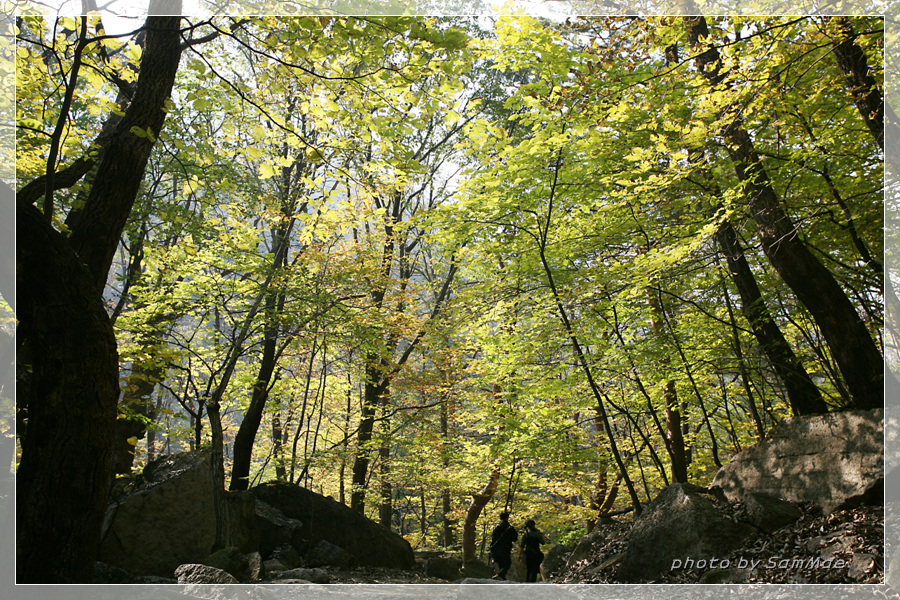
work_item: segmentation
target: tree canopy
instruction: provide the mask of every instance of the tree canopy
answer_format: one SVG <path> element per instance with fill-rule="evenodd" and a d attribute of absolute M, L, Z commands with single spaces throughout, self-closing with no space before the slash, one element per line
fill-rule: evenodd
<path fill-rule="evenodd" d="M 886 337 L 884 301 L 898 302 L 884 275 L 883 213 L 884 22 L 877 17 L 582 17 L 556 21 L 531 17 L 151 17 L 138 31 L 108 35 L 99 16 L 59 18 L 28 16 L 16 22 L 16 118 L 19 320 L 19 505 L 40 504 L 19 515 L 20 583 L 35 576 L 61 523 L 42 518 L 40 499 L 83 498 L 86 531 L 98 530 L 109 482 L 164 454 L 212 445 L 221 489 L 242 489 L 277 478 L 332 496 L 402 534 L 416 547 L 456 547 L 472 553 L 486 528 L 483 509 L 533 516 L 557 541 L 575 536 L 612 511 L 637 511 L 668 482 L 709 483 L 719 467 L 789 416 L 881 406 Z M 73 540 L 61 545 L 58 581 L 84 578 L 86 560 Z M 72 462 L 67 485 L 50 476 L 64 455 Z M 47 443 L 68 427 L 73 445 Z"/>

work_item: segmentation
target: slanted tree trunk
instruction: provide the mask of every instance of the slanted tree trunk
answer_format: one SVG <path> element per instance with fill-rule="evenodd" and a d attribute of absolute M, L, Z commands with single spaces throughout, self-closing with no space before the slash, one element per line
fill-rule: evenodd
<path fill-rule="evenodd" d="M 728 152 L 740 180 L 765 253 L 772 265 L 813 317 L 835 358 L 852 399 L 852 408 L 871 409 L 883 406 L 884 363 L 881 354 L 856 310 L 833 275 L 810 251 L 800 237 L 798 229 L 785 212 L 739 115 L 732 115 L 722 131 Z M 697 67 L 713 86 L 723 82 L 718 49 L 710 47 L 696 57 Z M 708 37 L 709 32 L 704 17 L 684 17 L 691 45 L 701 49 L 701 40 Z"/>
<path fill-rule="evenodd" d="M 726 260 L 730 274 L 741 299 L 741 309 L 762 349 L 785 386 L 793 414 L 798 415 L 814 414 L 827 412 L 828 408 L 815 385 L 772 317 L 765 303 L 733 226 L 727 218 L 720 225 L 716 232 L 715 237 Z M 756 426 L 761 427 L 759 421 Z"/>
<path fill-rule="evenodd" d="M 476 524 L 484 508 L 493 497 L 496 491 L 498 485 L 500 474 L 500 468 L 496 467 L 491 473 L 487 483 L 480 491 L 473 495 L 472 500 L 467 510 L 463 528 L 462 543 L 462 561 L 467 562 L 476 558 Z"/>
<path fill-rule="evenodd" d="M 870 73 L 865 52 L 855 41 L 856 35 L 849 17 L 841 16 L 828 19 L 837 26 L 837 34 L 832 40 L 832 52 L 839 68 L 844 75 L 851 96 L 863 120 L 882 150 L 885 146 L 884 131 L 884 110 L 883 93 Z"/>

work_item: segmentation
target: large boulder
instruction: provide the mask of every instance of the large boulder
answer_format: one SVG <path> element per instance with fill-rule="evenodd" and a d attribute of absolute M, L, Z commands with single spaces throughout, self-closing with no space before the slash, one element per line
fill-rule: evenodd
<path fill-rule="evenodd" d="M 712 486 L 721 488 L 729 500 L 741 500 L 749 492 L 760 492 L 791 501 L 807 501 L 819 505 L 826 514 L 864 502 L 880 502 L 884 486 L 884 412 L 879 409 L 871 411 L 845 411 L 807 417 L 794 417 L 781 422 L 773 428 L 765 439 L 739 453 L 715 475 Z"/>
<path fill-rule="evenodd" d="M 408 569 L 414 568 L 415 558 L 410 544 L 400 536 L 344 505 L 299 486 L 285 483 L 271 482 L 254 487 L 251 491 L 256 498 L 277 509 L 287 518 L 301 521 L 300 533 L 304 543 L 296 549 L 304 555 L 323 540 L 342 548 L 352 557 L 352 565 Z"/>
<path fill-rule="evenodd" d="M 723 557 L 736 548 L 757 530 L 749 524 L 735 522 L 710 499 L 705 488 L 690 484 L 672 484 L 663 489 L 636 520 L 629 533 L 627 545 L 618 568 L 618 579 L 624 583 L 637 583 L 655 580 L 669 571 L 680 561 L 682 566 L 695 565 L 700 561 Z"/>
<path fill-rule="evenodd" d="M 287 546 L 298 547 L 303 545 L 302 522 L 287 517 L 279 510 L 260 500 L 256 500 L 255 505 L 256 516 L 255 521 L 255 526 L 259 542 L 259 551 L 262 556 L 269 558 L 280 558 L 274 555 L 278 549 Z"/>
<path fill-rule="evenodd" d="M 98 559 L 110 565 L 125 569 L 135 575 L 151 575 L 170 577 L 179 565 L 202 563 L 209 555 L 215 539 L 215 517 L 213 503 L 213 477 L 210 451 L 205 449 L 161 458 L 147 465 L 134 489 L 117 500 L 107 511 Z M 257 542 L 253 527 L 255 499 L 248 493 L 225 493 L 232 544 L 245 553 L 255 551 Z"/>

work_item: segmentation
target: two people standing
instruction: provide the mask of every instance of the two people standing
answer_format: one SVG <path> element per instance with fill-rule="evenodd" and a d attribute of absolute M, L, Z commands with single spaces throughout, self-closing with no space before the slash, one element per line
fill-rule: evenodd
<path fill-rule="evenodd" d="M 494 529 L 491 536 L 490 557 L 498 566 L 498 572 L 494 579 L 505 580 L 511 565 L 511 552 L 513 545 L 518 540 L 518 532 L 509 522 L 509 513 L 505 511 L 500 513 L 500 522 Z M 526 567 L 526 582 L 536 582 L 542 560 L 544 556 L 539 547 L 545 542 L 543 535 L 538 531 L 534 520 L 528 520 L 525 525 L 525 532 L 522 537 L 518 557 L 521 561 L 524 554 Z"/>

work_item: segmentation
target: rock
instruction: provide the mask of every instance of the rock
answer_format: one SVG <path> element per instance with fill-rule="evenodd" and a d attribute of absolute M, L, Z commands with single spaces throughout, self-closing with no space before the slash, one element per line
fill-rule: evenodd
<path fill-rule="evenodd" d="M 211 457 L 208 449 L 163 457 L 148 464 L 134 488 L 109 508 L 105 519 L 98 559 L 111 565 L 125 569 L 136 576 L 149 575 L 169 577 L 179 565 L 201 563 L 209 554 L 215 539 L 215 518 L 212 504 L 213 484 Z M 256 550 L 257 541 L 252 530 L 254 498 L 250 494 L 225 492 L 232 543 L 246 553 Z"/>
<path fill-rule="evenodd" d="M 566 568 L 571 568 L 577 563 L 590 557 L 592 553 L 606 542 L 606 537 L 602 531 L 597 530 L 582 537 L 574 549 L 569 556 L 566 562 Z"/>
<path fill-rule="evenodd" d="M 785 526 L 798 520 L 803 514 L 800 508 L 790 502 L 764 493 L 754 492 L 748 492 L 742 497 L 743 503 L 744 517 L 747 522 L 757 527 L 765 533 L 771 533 Z"/>
<path fill-rule="evenodd" d="M 287 518 L 281 511 L 265 502 L 257 499 L 255 506 L 255 526 L 258 537 L 258 550 L 264 557 L 273 558 L 276 550 L 285 546 L 292 546 L 296 549 L 305 546 L 301 532 L 303 523 L 299 520 Z M 289 566 L 299 566 L 299 554 L 294 564 Z"/>
<path fill-rule="evenodd" d="M 353 557 L 344 549 L 325 540 L 320 540 L 312 550 L 306 555 L 306 564 L 310 567 L 331 566 L 340 567 L 348 565 L 353 561 Z"/>
<path fill-rule="evenodd" d="M 449 581 L 454 581 L 460 578 L 461 572 L 462 562 L 459 558 L 448 556 L 439 556 L 430 558 L 425 561 L 425 566 L 424 571 L 425 575 L 442 579 Z"/>
<path fill-rule="evenodd" d="M 201 564 L 185 564 L 178 567 L 175 571 L 178 584 L 238 584 L 238 580 L 223 570 Z"/>
<path fill-rule="evenodd" d="M 296 549 L 303 555 L 323 540 L 340 547 L 347 551 L 352 558 L 352 565 L 410 569 L 415 565 L 415 558 L 410 544 L 400 536 L 330 498 L 325 497 L 295 485 L 283 483 L 268 483 L 257 486 L 251 490 L 255 497 L 281 511 L 288 518 L 302 521 L 300 532 L 303 543 Z"/>
<path fill-rule="evenodd" d="M 567 559 L 572 551 L 572 547 L 556 544 L 550 547 L 547 552 L 541 566 L 542 571 L 542 575 L 545 579 L 551 577 L 557 572 L 567 565 Z"/>
<path fill-rule="evenodd" d="M 259 552 L 254 552 L 246 555 L 247 563 L 247 580 L 250 582 L 255 582 L 264 578 L 266 574 L 262 558 Z"/>
<path fill-rule="evenodd" d="M 872 554 L 862 553 L 858 553 L 853 555 L 848 568 L 848 576 L 851 580 L 858 581 L 866 579 L 868 575 L 876 566 L 876 556 Z"/>
<path fill-rule="evenodd" d="M 233 546 L 224 548 L 212 554 L 204 560 L 202 564 L 216 568 L 225 571 L 230 574 L 241 582 L 248 582 L 248 577 L 247 573 L 248 567 L 248 562 L 246 558 L 239 548 Z"/>
<path fill-rule="evenodd" d="M 636 520 L 629 533 L 626 549 L 617 571 L 618 579 L 624 583 L 637 583 L 655 580 L 674 568 L 680 568 L 675 561 L 681 561 L 681 568 L 687 568 L 689 559 L 695 561 L 724 556 L 737 547 L 756 531 L 748 524 L 734 522 L 718 509 L 706 494 L 706 489 L 690 484 L 672 484 L 663 489 Z"/>
<path fill-rule="evenodd" d="M 288 567 L 276 559 L 265 560 L 263 564 L 264 570 L 268 573 L 272 573 L 284 571 L 288 571 Z"/>
<path fill-rule="evenodd" d="M 291 544 L 285 544 L 275 549 L 271 554 L 269 559 L 275 559 L 285 566 L 286 569 L 292 569 L 300 566 L 302 559 L 296 549 Z"/>
<path fill-rule="evenodd" d="M 328 584 L 332 582 L 332 578 L 325 570 L 317 568 L 298 568 L 280 572 L 273 578 L 281 583 L 285 580 L 289 579 L 294 580 L 303 580 L 310 583 L 323 584 Z"/>
<path fill-rule="evenodd" d="M 463 578 L 476 578 L 489 579 L 494 575 L 495 571 L 491 566 L 477 559 L 463 563 L 460 572 L 460 576 Z"/>
<path fill-rule="evenodd" d="M 820 505 L 826 514 L 842 508 L 850 508 L 864 502 L 881 502 L 881 494 L 884 488 L 884 412 L 880 409 L 871 411 L 848 411 L 785 419 L 771 430 L 767 438 L 739 453 L 716 474 L 712 485 L 720 487 L 730 500 L 739 500 L 746 492 L 761 492 L 792 501 L 807 501 Z"/>

